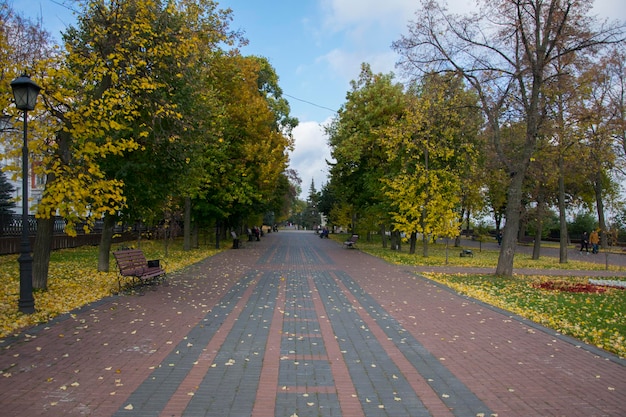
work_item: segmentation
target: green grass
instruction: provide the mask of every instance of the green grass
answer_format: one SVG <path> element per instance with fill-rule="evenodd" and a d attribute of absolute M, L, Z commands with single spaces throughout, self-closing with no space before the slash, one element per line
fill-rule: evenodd
<path fill-rule="evenodd" d="M 564 334 L 570 335 L 588 343 L 625 357 L 626 353 L 626 290 L 610 289 L 603 293 L 580 293 L 538 289 L 533 284 L 546 281 L 563 281 L 564 284 L 577 282 L 584 283 L 587 278 L 558 278 L 542 276 L 516 276 L 512 279 L 502 278 L 491 275 L 459 274 L 455 275 L 437 274 L 425 274 L 430 278 L 452 288 L 458 292 L 520 315 Z"/>
<path fill-rule="evenodd" d="M 498 277 L 492 274 L 462 274 L 424 273 L 426 277 L 445 285 L 460 293 L 509 311 L 553 329 L 614 353 L 622 357 L 626 357 L 626 290 L 610 289 L 603 293 L 580 293 L 540 289 L 537 284 L 550 281 L 559 283 L 564 287 L 578 283 L 583 284 L 588 282 L 589 277 L 535 275 L 516 275 L 511 278 Z M 495 269 L 500 251 L 472 248 L 475 257 L 459 257 L 460 248 L 448 247 L 447 254 L 445 245 L 438 244 L 429 246 L 429 257 L 422 256 L 422 249 L 419 245 L 415 254 L 408 254 L 408 244 L 404 244 L 400 252 L 382 248 L 380 241 L 368 242 L 360 238 L 358 245 L 359 249 L 394 264 L 406 265 L 486 267 Z M 570 261 L 566 264 L 560 264 L 556 258 L 544 256 L 537 260 L 532 260 L 529 255 L 516 254 L 513 268 L 530 268 L 542 270 L 604 270 L 606 265 L 589 262 Z M 341 242 L 347 239 L 345 235 L 334 235 L 333 239 Z M 623 267 L 609 265 L 609 270 L 624 271 Z M 624 280 L 623 276 L 608 279 Z"/>

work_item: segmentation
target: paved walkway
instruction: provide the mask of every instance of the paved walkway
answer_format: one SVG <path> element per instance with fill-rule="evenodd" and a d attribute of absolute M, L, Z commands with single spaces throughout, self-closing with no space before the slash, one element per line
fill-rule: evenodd
<path fill-rule="evenodd" d="M 140 296 L 115 296 L 0 343 L 0 415 L 5 416 L 151 416 L 312 417 L 431 416 L 435 417 L 514 416 L 626 416 L 626 361 L 480 303 L 464 298 L 402 267 L 392 266 L 357 250 L 344 249 L 332 240 L 322 240 L 311 233 L 281 232 L 267 235 L 259 242 L 247 242 L 243 249 L 226 251 L 169 277 L 169 286 L 161 286 Z"/>

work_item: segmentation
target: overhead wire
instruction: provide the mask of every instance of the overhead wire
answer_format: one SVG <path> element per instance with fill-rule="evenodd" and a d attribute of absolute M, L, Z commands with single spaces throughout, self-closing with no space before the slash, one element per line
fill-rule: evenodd
<path fill-rule="evenodd" d="M 285 96 L 304 103 L 323 109 L 328 110 L 334 113 L 337 113 L 337 110 L 332 109 L 328 107 L 311 102 L 285 93 L 283 93 L 283 96 Z"/>

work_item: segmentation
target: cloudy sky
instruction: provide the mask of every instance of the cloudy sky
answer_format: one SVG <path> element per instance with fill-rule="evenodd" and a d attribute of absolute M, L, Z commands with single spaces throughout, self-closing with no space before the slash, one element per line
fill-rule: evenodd
<path fill-rule="evenodd" d="M 352 80 L 358 78 L 361 62 L 368 62 L 374 72 L 394 72 L 397 57 L 390 48 L 391 43 L 407 32 L 406 27 L 420 4 L 417 0 L 217 0 L 222 8 L 231 8 L 234 14 L 233 29 L 241 29 L 250 43 L 241 51 L 247 55 L 258 55 L 267 57 L 279 75 L 281 88 L 291 105 L 292 114 L 301 121 L 295 132 L 296 146 L 291 158 L 291 167 L 297 170 L 302 180 L 303 198 L 307 196 L 312 179 L 318 191 L 327 180 L 327 161 L 330 156 L 322 126 L 334 116 L 334 112 L 343 104 Z M 56 36 L 73 22 L 72 12 L 63 4 L 72 6 L 73 0 L 13 0 L 13 7 L 34 18 L 42 18 L 45 27 Z M 596 0 L 592 14 L 626 21 L 626 0 Z M 473 9 L 475 0 L 447 0 L 449 9 L 458 13 Z"/>

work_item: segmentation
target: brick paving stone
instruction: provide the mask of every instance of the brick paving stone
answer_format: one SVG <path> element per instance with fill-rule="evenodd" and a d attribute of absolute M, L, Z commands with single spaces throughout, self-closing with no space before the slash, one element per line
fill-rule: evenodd
<path fill-rule="evenodd" d="M 228 250 L 170 276 L 170 286 L 159 286 L 145 294 L 110 297 L 0 342 L 0 403 L 3 416 L 150 416 L 357 417 L 388 416 L 462 417 L 483 416 L 626 416 L 626 364 L 623 359 L 498 309 L 457 294 L 443 286 L 419 276 L 420 269 L 391 265 L 357 250 L 349 250 L 309 232 L 283 232 L 266 235 L 260 242 L 248 242 L 243 249 Z"/>

